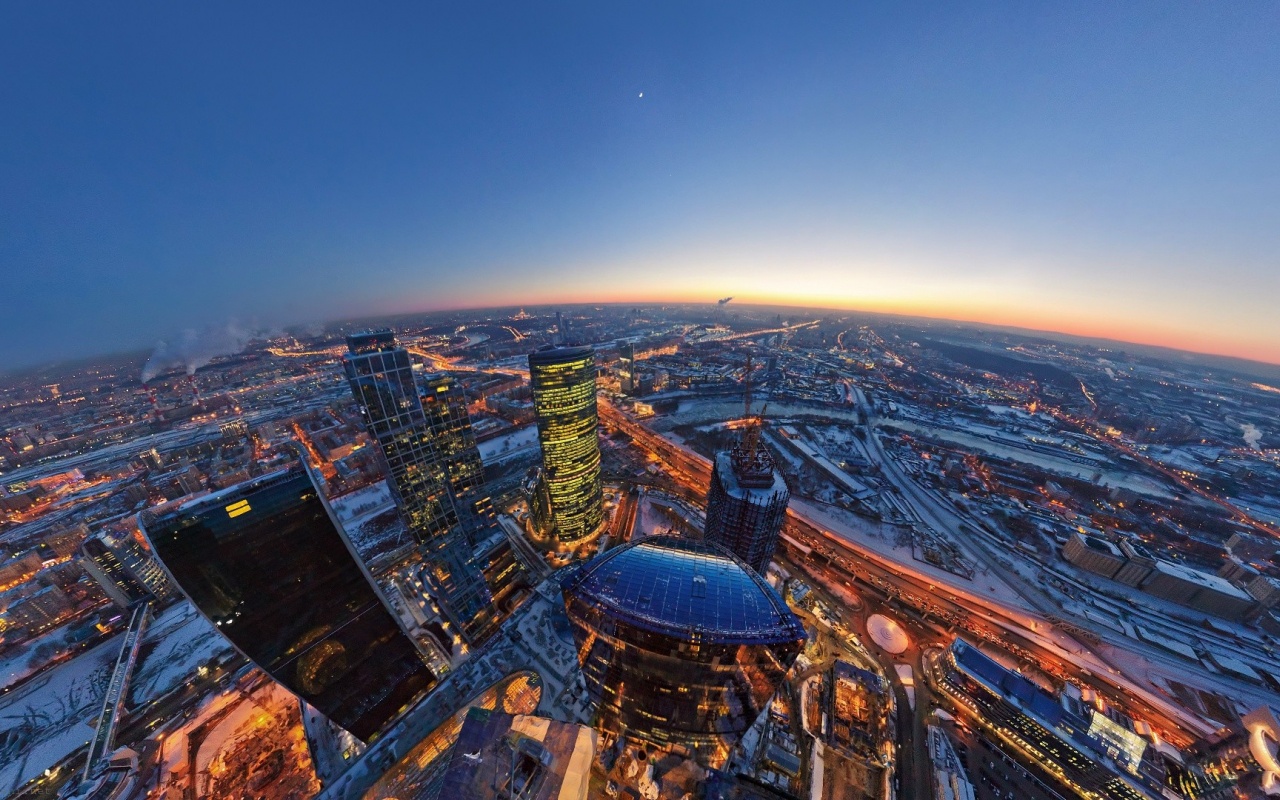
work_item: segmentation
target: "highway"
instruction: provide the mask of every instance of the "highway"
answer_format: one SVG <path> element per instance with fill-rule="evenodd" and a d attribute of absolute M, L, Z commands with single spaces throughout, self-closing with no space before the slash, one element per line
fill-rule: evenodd
<path fill-rule="evenodd" d="M 977 594 L 954 581 L 921 573 L 915 568 L 845 538 L 790 508 L 786 533 L 811 551 L 835 569 L 829 578 L 838 584 L 851 579 L 892 592 L 903 607 L 964 630 L 1042 664 L 1049 670 L 1081 685 L 1094 687 L 1136 718 L 1146 720 L 1167 739 L 1176 744 L 1212 732 L 1214 726 L 1137 683 L 1116 675 L 1112 667 L 1085 644 L 1055 629 L 1050 621 L 1038 615 Z M 671 466 L 668 475 L 696 495 L 710 482 L 710 460 L 671 441 L 625 415 L 602 397 L 599 404 L 601 419 L 626 432 L 635 443 Z"/>

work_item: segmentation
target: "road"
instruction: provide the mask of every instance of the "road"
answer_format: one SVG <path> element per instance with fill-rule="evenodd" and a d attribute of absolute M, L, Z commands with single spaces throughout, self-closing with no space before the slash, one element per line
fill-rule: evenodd
<path fill-rule="evenodd" d="M 1050 621 L 1035 613 L 972 592 L 957 581 L 921 573 L 914 564 L 905 564 L 844 537 L 790 508 L 787 532 L 810 549 L 825 552 L 828 565 L 834 563 L 844 579 L 851 576 L 893 587 L 903 606 L 954 618 L 953 627 L 963 627 L 970 633 L 1022 653 L 1082 685 L 1093 686 L 1136 718 L 1144 719 L 1169 740 L 1175 743 L 1211 733 L 1213 726 L 1139 684 L 1115 673 L 1114 668 L 1084 644 L 1055 629 Z M 634 443 L 670 465 L 668 476 L 696 494 L 710 483 L 711 461 L 635 421 L 601 398 L 599 406 L 601 418 L 629 435 Z M 867 402 L 858 389 L 860 405 Z"/>

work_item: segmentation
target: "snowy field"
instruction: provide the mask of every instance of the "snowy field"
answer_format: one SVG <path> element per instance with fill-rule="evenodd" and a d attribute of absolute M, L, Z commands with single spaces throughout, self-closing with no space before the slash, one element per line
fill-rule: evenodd
<path fill-rule="evenodd" d="M 695 423 L 714 422 L 742 418 L 743 408 L 741 400 L 705 399 L 685 399 L 680 401 L 676 411 L 671 414 L 655 417 L 647 421 L 648 426 L 657 431 L 665 433 L 680 425 Z M 771 420 L 792 417 L 822 417 L 834 420 L 844 419 L 855 423 L 859 414 L 854 407 L 821 407 L 785 402 L 768 402 L 767 415 Z M 752 405 L 757 411 L 767 398 L 760 398 Z"/>
<path fill-rule="evenodd" d="M 995 456 L 1034 465 L 1046 470 L 1084 480 L 1092 480 L 1094 475 L 1100 475 L 1100 485 L 1123 488 L 1154 497 L 1167 498 L 1172 496 L 1166 487 L 1154 480 L 1143 476 L 1085 464 L 1012 445 L 995 442 L 976 434 L 912 422 L 896 420 L 878 420 L 877 427 L 898 429 L 931 437 Z"/>
<path fill-rule="evenodd" d="M 517 455 L 530 452 L 537 447 L 537 427 L 533 423 L 500 436 L 479 443 L 478 447 L 483 463 L 487 465 L 500 462 Z"/>
<path fill-rule="evenodd" d="M 7 795 L 86 744 L 94 732 L 92 725 L 100 712 L 106 685 L 123 640 L 118 635 L 69 662 L 52 669 L 0 700 L 0 741 L 12 730 L 16 735 L 9 746 L 0 751 L 0 794 Z M 225 642 L 185 601 L 172 606 L 153 621 L 144 640 L 144 648 L 155 645 L 135 672 L 132 696 L 142 701 L 151 700 L 176 686 L 202 662 L 227 650 Z"/>
<path fill-rule="evenodd" d="M 354 522 L 357 526 L 362 519 L 380 512 L 393 503 L 389 487 L 385 481 L 379 481 L 369 486 L 331 499 L 330 504 L 344 527 L 349 528 Z"/>
<path fill-rule="evenodd" d="M 130 687 L 131 707 L 141 705 L 163 696 L 194 674 L 198 666 L 231 650 L 225 639 L 188 603 L 182 602 L 166 610 L 160 618 L 153 622 L 147 634 L 144 646 L 145 657 L 134 673 Z"/>
<path fill-rule="evenodd" d="M 4 697 L 0 706 L 0 739 L 13 738 L 0 752 L 0 795 L 9 796 L 25 783 L 89 742 L 93 732 L 91 725 L 100 710 L 106 685 L 121 645 L 121 637 L 117 636 L 95 647 L 73 660 L 52 669 Z"/>

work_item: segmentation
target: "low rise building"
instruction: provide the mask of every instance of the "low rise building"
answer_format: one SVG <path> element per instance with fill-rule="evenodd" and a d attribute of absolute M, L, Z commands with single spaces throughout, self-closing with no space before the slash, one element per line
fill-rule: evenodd
<path fill-rule="evenodd" d="M 1156 563 L 1154 556 L 1141 545 L 1129 540 L 1121 541 L 1119 546 L 1127 561 L 1116 573 L 1113 578 L 1119 582 L 1135 588 L 1139 587 L 1150 575 Z"/>
<path fill-rule="evenodd" d="M 1063 554 L 1067 561 L 1087 571 L 1111 578 L 1126 564 L 1126 558 L 1120 548 L 1105 539 L 1077 532 L 1072 534 L 1063 548 Z"/>
<path fill-rule="evenodd" d="M 1226 579 L 1166 561 L 1159 560 L 1150 575 L 1141 588 L 1151 595 L 1210 614 L 1227 618 L 1242 618 L 1255 605 L 1255 600 L 1245 591 L 1233 585 Z"/>

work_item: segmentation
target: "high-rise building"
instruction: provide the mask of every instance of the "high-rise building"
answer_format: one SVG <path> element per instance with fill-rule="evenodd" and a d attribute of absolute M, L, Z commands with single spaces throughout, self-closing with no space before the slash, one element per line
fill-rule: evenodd
<path fill-rule="evenodd" d="M 617 346 L 619 360 L 617 368 L 621 391 L 625 394 L 632 394 L 636 391 L 635 372 L 636 357 L 634 344 L 629 341 L 618 341 Z"/>
<path fill-rule="evenodd" d="M 740 559 L 713 544 L 670 536 L 651 536 L 613 549 L 576 568 L 561 584 L 588 692 L 598 708 L 601 728 L 663 744 L 681 744 L 694 748 L 706 767 L 721 764 L 729 746 L 752 725 L 800 652 L 806 638 L 803 625 L 768 583 Z"/>
<path fill-rule="evenodd" d="M 159 563 L 132 535 L 124 531 L 105 529 L 83 541 L 81 548 L 84 569 L 97 580 L 111 600 L 126 608 L 138 602 L 152 599 L 162 601 L 171 596 L 173 588 Z"/>
<path fill-rule="evenodd" d="M 196 607 L 243 654 L 287 688 L 356 737 L 367 743 L 436 682 L 412 640 L 404 633 L 340 529 L 305 465 L 300 463 L 156 514 L 144 511 L 139 520 L 153 548 L 176 583 Z"/>
<path fill-rule="evenodd" d="M 545 349 L 529 354 L 530 376 L 545 478 L 550 499 L 553 525 L 559 541 L 568 544 L 580 543 L 597 531 L 603 519 L 603 496 L 601 476 L 594 357 L 593 348 L 584 346 Z"/>
<path fill-rule="evenodd" d="M 471 642 L 484 638 L 492 628 L 491 594 L 471 556 L 470 544 L 475 535 L 467 532 L 470 514 L 460 514 L 451 479 L 449 449 L 468 437 L 458 435 L 454 412 L 427 415 L 407 351 L 397 345 L 394 335 L 388 329 L 347 336 L 349 352 L 343 357 L 346 374 L 370 435 L 376 442 L 395 501 L 409 531 L 421 545 L 434 591 L 444 614 Z M 466 468 L 453 470 L 462 484 L 469 480 Z M 461 445 L 455 455 L 467 450 Z"/>
<path fill-rule="evenodd" d="M 718 452 L 715 456 L 708 494 L 704 533 L 707 540 L 726 548 L 744 560 L 759 573 L 765 570 L 775 550 L 780 532 L 785 520 L 789 491 L 785 481 L 765 446 L 760 441 L 760 420 L 748 414 L 742 436 L 738 444 L 730 450 Z"/>
<path fill-rule="evenodd" d="M 544 471 L 539 467 L 532 467 L 522 484 L 522 490 L 529 508 L 531 528 L 540 535 L 546 535 L 552 529 L 551 501 Z"/>
<path fill-rule="evenodd" d="M 426 376 L 422 382 L 422 402 L 425 414 L 437 446 L 464 530 L 471 535 L 490 525 L 495 516 L 491 498 L 486 489 L 483 465 L 467 408 L 466 396 L 458 382 L 449 376 L 441 374 Z"/>

